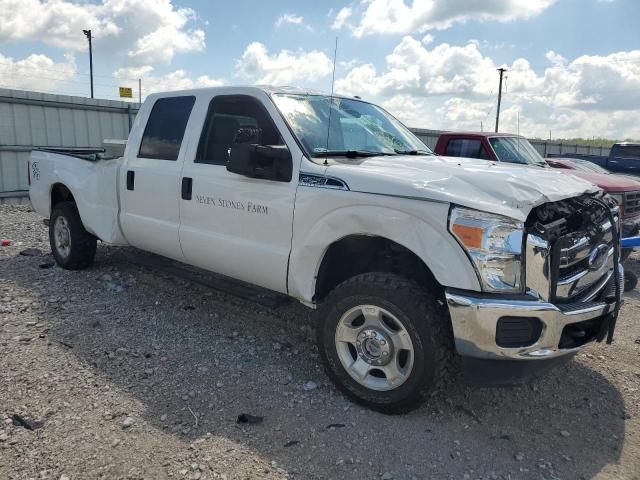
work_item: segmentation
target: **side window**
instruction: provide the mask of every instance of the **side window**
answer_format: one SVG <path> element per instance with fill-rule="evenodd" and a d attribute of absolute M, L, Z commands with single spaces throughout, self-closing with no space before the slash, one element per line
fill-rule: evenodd
<path fill-rule="evenodd" d="M 489 160 L 490 158 L 480 140 L 470 139 L 452 139 L 448 142 L 445 154 L 448 156 L 472 158 Z"/>
<path fill-rule="evenodd" d="M 195 96 L 160 98 L 155 102 L 149 117 L 143 134 L 138 157 L 166 160 L 177 160 L 187 123 L 195 100 Z"/>
<path fill-rule="evenodd" d="M 215 97 L 210 103 L 198 147 L 195 162 L 214 165 L 223 165 L 227 163 L 230 148 L 237 144 L 248 144 L 268 146 L 285 146 L 284 142 L 270 116 L 263 106 L 254 97 L 239 95 Z"/>

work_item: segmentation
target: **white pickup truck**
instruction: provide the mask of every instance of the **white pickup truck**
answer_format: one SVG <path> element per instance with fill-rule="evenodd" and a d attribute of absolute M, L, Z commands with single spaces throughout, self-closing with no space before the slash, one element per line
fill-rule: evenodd
<path fill-rule="evenodd" d="M 612 335 L 621 300 L 616 206 L 589 183 L 557 171 L 435 156 L 416 136 L 382 108 L 361 100 L 285 88 L 220 87 L 150 95 L 141 107 L 121 158 L 83 158 L 36 150 L 30 158 L 30 199 L 36 211 L 49 219 L 51 249 L 59 266 L 71 270 L 91 266 L 98 239 L 106 244 L 129 245 L 292 296 L 317 311 L 317 344 L 329 376 L 343 392 L 362 404 L 386 412 L 410 410 L 441 385 L 460 364 L 470 381 L 480 384 L 514 384 L 569 358 L 587 343 Z"/>

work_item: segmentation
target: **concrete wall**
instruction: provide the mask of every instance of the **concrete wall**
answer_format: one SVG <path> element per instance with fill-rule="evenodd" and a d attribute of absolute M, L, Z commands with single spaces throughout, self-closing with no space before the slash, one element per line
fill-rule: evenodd
<path fill-rule="evenodd" d="M 42 147 L 61 147 L 100 148 L 104 138 L 126 139 L 137 110 L 137 104 L 117 101 L 58 95 L 16 90 L 0 89 L 0 198 L 23 195 L 28 188 L 27 162 L 32 149 Z"/>

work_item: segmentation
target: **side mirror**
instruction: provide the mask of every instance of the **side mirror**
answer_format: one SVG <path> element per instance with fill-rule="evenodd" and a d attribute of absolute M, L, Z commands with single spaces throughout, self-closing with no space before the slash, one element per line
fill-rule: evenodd
<path fill-rule="evenodd" d="M 292 177 L 292 160 L 291 153 L 285 145 L 279 146 L 272 146 L 249 144 L 232 144 L 229 150 L 229 159 L 226 165 L 227 171 L 252 178 L 259 178 L 278 181 L 290 181 Z"/>

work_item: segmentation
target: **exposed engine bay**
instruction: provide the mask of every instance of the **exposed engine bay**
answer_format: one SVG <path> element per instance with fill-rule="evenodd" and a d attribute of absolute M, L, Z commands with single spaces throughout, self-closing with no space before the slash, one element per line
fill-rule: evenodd
<path fill-rule="evenodd" d="M 542 205 L 532 210 L 525 224 L 527 234 L 542 239 L 546 246 L 546 260 L 543 267 L 547 290 L 543 292 L 551 302 L 566 310 L 579 309 L 601 302 L 616 304 L 615 312 L 603 318 L 573 325 L 563 333 L 562 348 L 572 348 L 592 339 L 611 341 L 621 300 L 622 269 L 619 264 L 619 217 L 615 201 L 606 195 L 585 195 Z"/>

